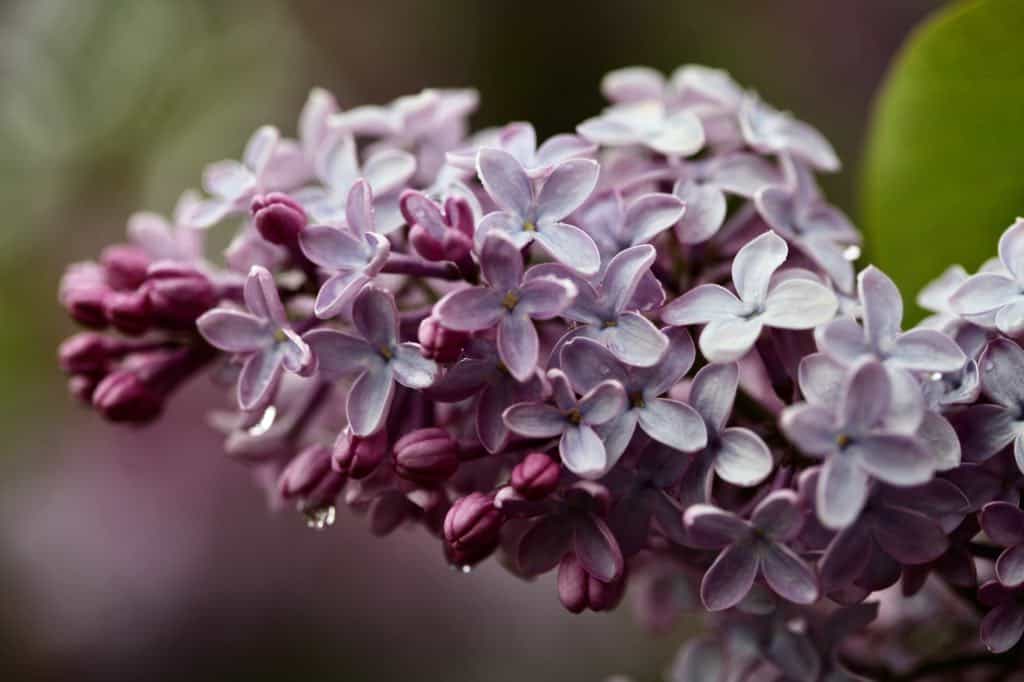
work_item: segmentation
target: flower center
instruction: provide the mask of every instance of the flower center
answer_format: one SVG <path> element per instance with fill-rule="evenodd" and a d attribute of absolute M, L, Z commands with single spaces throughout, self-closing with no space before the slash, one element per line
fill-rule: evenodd
<path fill-rule="evenodd" d="M 617 327 L 618 323 L 616 319 L 605 320 L 602 324 L 603 328 L 610 328 Z"/>
<path fill-rule="evenodd" d="M 840 449 L 844 448 L 849 445 L 851 441 L 850 437 L 845 434 L 839 434 L 836 439 L 836 442 Z"/>
<path fill-rule="evenodd" d="M 273 336 L 274 340 L 278 343 L 282 343 L 287 340 L 287 336 L 283 329 L 278 328 L 274 331 Z"/>
<path fill-rule="evenodd" d="M 574 408 L 569 411 L 567 417 L 570 422 L 575 425 L 579 425 L 582 420 L 582 416 L 578 408 Z"/>
<path fill-rule="evenodd" d="M 537 232 L 537 226 L 531 221 L 528 220 L 523 222 L 523 227 L 524 231 L 531 232 Z"/>
<path fill-rule="evenodd" d="M 507 292 L 502 300 L 501 305 L 511 312 L 519 302 L 520 298 L 517 292 L 513 291 Z"/>
<path fill-rule="evenodd" d="M 394 354 L 391 348 L 387 346 L 381 346 L 379 349 L 379 354 L 383 357 L 388 360 L 392 359 Z"/>
<path fill-rule="evenodd" d="M 645 401 L 642 392 L 634 392 L 629 396 L 631 403 L 634 408 L 641 408 L 645 407 Z"/>

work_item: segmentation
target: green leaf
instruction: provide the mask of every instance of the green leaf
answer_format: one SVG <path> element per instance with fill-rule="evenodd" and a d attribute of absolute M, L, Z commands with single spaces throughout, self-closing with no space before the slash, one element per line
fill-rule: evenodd
<path fill-rule="evenodd" d="M 940 12 L 916 30 L 892 66 L 876 106 L 863 177 L 862 218 L 872 261 L 893 277 L 910 301 L 922 286 L 955 262 L 972 270 L 995 254 L 997 238 L 1024 210 L 1024 20 L 1024 3 L 1020 0 L 983 0 L 957 3 Z"/>

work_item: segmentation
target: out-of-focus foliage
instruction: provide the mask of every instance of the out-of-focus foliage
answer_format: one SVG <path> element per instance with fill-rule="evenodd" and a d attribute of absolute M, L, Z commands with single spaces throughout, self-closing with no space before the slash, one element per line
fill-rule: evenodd
<path fill-rule="evenodd" d="M 991 246 L 1014 217 L 1024 212 L 1024 61 L 1021 57 L 1020 35 L 1024 34 L 1024 3 L 1019 0 L 985 0 L 953 4 L 919 28 L 894 64 L 877 105 L 863 180 L 863 227 L 867 233 L 871 259 L 892 276 L 906 293 L 914 292 L 951 263 L 961 263 L 972 270 L 991 255 Z"/>
<path fill-rule="evenodd" d="M 33 312 L 52 304 L 60 260 L 90 253 L 97 242 L 123 234 L 124 222 L 96 228 L 96 215 L 110 215 L 113 206 L 125 217 L 139 206 L 167 212 L 174 202 L 176 189 L 199 181 L 197 150 L 204 150 L 202 158 L 235 152 L 253 128 L 286 112 L 290 119 L 303 87 L 288 80 L 304 59 L 303 43 L 292 18 L 280 3 L 256 0 L 211 3 L 200 0 L 115 0 L 111 2 L 82 2 L 78 0 L 36 0 L 14 4 L 0 14 L 0 203 L 4 208 L 4 223 L 0 232 L 0 317 L 8 328 L 0 337 L 0 382 L 10 382 L 11 390 L 0 390 L 0 409 L 11 399 L 24 400 L 41 387 L 37 377 L 51 364 L 52 350 L 36 340 L 54 335 L 42 326 L 52 319 Z M 46 248 L 59 235 L 61 248 Z M 282 103 L 277 112 L 268 100 Z M 53 272 L 51 283 L 40 275 Z M 31 281 L 31 288 L 16 284 Z"/>

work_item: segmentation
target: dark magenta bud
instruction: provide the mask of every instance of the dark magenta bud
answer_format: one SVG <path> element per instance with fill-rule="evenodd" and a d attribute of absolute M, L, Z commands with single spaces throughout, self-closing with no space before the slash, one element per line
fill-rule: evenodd
<path fill-rule="evenodd" d="M 64 371 L 70 374 L 85 374 L 94 375 L 104 373 L 108 368 L 110 342 L 107 337 L 95 332 L 81 332 L 67 339 L 61 343 L 58 352 L 59 364 Z"/>
<path fill-rule="evenodd" d="M 624 593 L 625 577 L 621 576 L 607 583 L 596 579 L 587 572 L 575 554 L 570 552 L 565 555 L 559 565 L 557 582 L 560 601 L 567 610 L 577 614 L 587 609 L 597 612 L 614 609 L 620 602 Z"/>
<path fill-rule="evenodd" d="M 459 465 L 458 445 L 446 430 L 437 427 L 418 429 L 404 436 L 396 442 L 394 447 L 395 469 L 397 474 L 403 478 L 422 485 L 435 485 L 443 482 L 453 475 Z"/>
<path fill-rule="evenodd" d="M 112 293 L 108 288 L 98 285 L 90 286 L 77 286 L 64 291 L 63 302 L 65 307 L 72 318 L 78 323 L 86 327 L 97 329 L 105 328 L 108 323 L 105 307 L 106 296 Z"/>
<path fill-rule="evenodd" d="M 299 234 L 307 223 L 307 217 L 303 208 L 293 199 L 286 194 L 274 192 L 266 195 L 256 197 L 251 201 L 250 209 L 256 229 L 265 240 L 271 243 L 284 246 L 288 246 L 295 243 Z"/>
<path fill-rule="evenodd" d="M 106 248 L 101 252 L 100 261 L 104 269 L 107 283 L 114 289 L 123 291 L 134 290 L 145 280 L 151 260 L 147 253 L 138 246 L 127 244 L 118 244 Z"/>
<path fill-rule="evenodd" d="M 421 321 L 418 330 L 418 340 L 425 356 L 438 362 L 445 363 L 454 362 L 459 356 L 469 337 L 468 333 L 449 329 L 442 326 L 438 318 L 429 315 Z"/>
<path fill-rule="evenodd" d="M 560 473 L 560 467 L 558 463 L 546 454 L 538 452 L 528 454 L 512 471 L 510 484 L 513 488 L 525 498 L 533 500 L 542 499 L 554 491 L 558 484 Z"/>
<path fill-rule="evenodd" d="M 208 277 L 193 266 L 184 263 L 170 262 L 161 262 L 151 267 L 146 280 L 149 304 L 153 315 L 162 322 L 174 326 L 189 326 L 202 314 L 214 306 L 216 302 L 216 294 L 214 286 Z"/>
<path fill-rule="evenodd" d="M 502 512 L 495 507 L 492 496 L 478 492 L 474 492 L 464 497 L 458 499 L 448 511 L 443 524 L 443 533 L 449 560 L 458 565 L 467 565 L 475 563 L 489 556 L 497 547 L 504 518 Z"/>
<path fill-rule="evenodd" d="M 148 293 L 145 287 L 132 291 L 114 291 L 109 293 L 104 300 L 105 313 L 110 324 L 122 333 L 129 335 L 139 335 L 148 330 L 152 323 L 152 317 Z"/>
<path fill-rule="evenodd" d="M 278 480 L 278 486 L 281 496 L 287 500 L 299 500 L 303 509 L 318 509 L 334 502 L 345 483 L 347 477 L 331 468 L 331 448 L 321 444 L 314 444 L 304 449 L 284 468 Z"/>
<path fill-rule="evenodd" d="M 68 381 L 68 390 L 70 394 L 79 400 L 85 403 L 91 403 L 94 392 L 99 380 L 94 376 L 86 374 L 72 375 Z"/>
<path fill-rule="evenodd" d="M 355 479 L 365 478 L 375 470 L 384 458 L 387 452 L 387 436 L 384 430 L 365 438 L 352 434 L 350 429 L 346 428 L 339 435 L 335 443 L 332 456 L 332 466 L 335 471 Z"/>
<path fill-rule="evenodd" d="M 99 382 L 92 394 L 92 404 L 102 415 L 111 421 L 141 423 L 150 421 L 160 414 L 164 401 L 164 393 L 151 387 L 132 370 L 122 369 L 111 373 Z"/>

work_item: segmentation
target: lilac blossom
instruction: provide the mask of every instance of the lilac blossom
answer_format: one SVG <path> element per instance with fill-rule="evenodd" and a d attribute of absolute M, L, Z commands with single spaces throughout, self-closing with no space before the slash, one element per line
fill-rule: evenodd
<path fill-rule="evenodd" d="M 507 125 L 497 131 L 492 140 L 484 143 L 447 153 L 447 161 L 451 166 L 465 172 L 472 172 L 476 170 L 477 153 L 481 148 L 494 148 L 509 153 L 519 163 L 530 178 L 542 178 L 549 174 L 554 167 L 563 162 L 574 158 L 591 156 L 596 150 L 597 146 L 575 135 L 567 134 L 555 135 L 538 146 L 534 127 L 529 122 L 515 122 Z"/>
<path fill-rule="evenodd" d="M 390 245 L 386 238 L 374 233 L 374 216 L 372 193 L 367 183 L 361 180 L 353 184 L 346 201 L 345 228 L 338 228 L 328 225 L 311 225 L 302 230 L 299 237 L 299 244 L 303 253 L 310 261 L 331 273 L 320 287 L 314 305 L 314 312 L 318 317 L 326 319 L 336 316 L 350 305 L 363 286 L 381 271 L 390 252 Z"/>
<path fill-rule="evenodd" d="M 566 468 L 580 477 L 595 479 L 604 475 L 615 463 L 610 459 L 596 428 L 618 417 L 628 405 L 623 385 L 613 379 L 604 380 L 590 389 L 578 400 L 566 375 L 554 368 L 548 372 L 555 404 L 537 403 L 520 403 L 507 408 L 503 415 L 506 426 L 512 431 L 528 438 L 559 438 L 559 453 Z"/>
<path fill-rule="evenodd" d="M 950 305 L 955 312 L 974 322 L 997 328 L 1002 333 L 1013 336 L 1024 330 L 1024 219 L 1019 219 L 1001 235 L 998 246 L 999 259 L 1005 271 L 980 272 L 964 281 L 950 298 Z"/>
<path fill-rule="evenodd" d="M 203 236 L 194 219 L 201 200 L 197 192 L 189 190 L 182 194 L 177 202 L 170 221 L 158 214 L 150 212 L 139 212 L 132 215 L 128 223 L 128 233 L 133 242 L 140 246 L 154 261 L 167 260 L 195 262 L 202 258 Z"/>
<path fill-rule="evenodd" d="M 667 337 L 645 316 L 632 308 L 647 303 L 647 299 L 659 302 L 662 298 L 660 287 L 655 282 L 653 299 L 650 284 L 645 285 L 645 278 L 656 256 L 653 246 L 642 244 L 621 251 L 609 261 L 596 287 L 561 264 L 544 264 L 534 267 L 526 278 L 558 277 L 573 283 L 577 293 L 571 304 L 562 313 L 564 317 L 579 323 L 563 337 L 559 345 L 580 337 L 592 338 L 606 347 L 621 361 L 637 367 L 649 367 L 658 362 L 668 345 Z"/>
<path fill-rule="evenodd" d="M 662 311 L 662 320 L 671 325 L 706 324 L 699 340 L 701 351 L 711 362 L 728 362 L 740 358 L 750 350 L 766 326 L 785 329 L 811 329 L 832 319 L 839 304 L 834 293 L 819 283 L 808 279 L 794 278 L 771 285 L 772 274 L 786 261 L 788 250 L 785 241 L 769 231 L 748 243 L 737 255 L 732 266 L 732 277 L 738 296 L 718 284 L 701 285 L 668 304 Z"/>
<path fill-rule="evenodd" d="M 1024 379 L 1024 351 L 1015 343 L 1007 339 L 997 339 L 989 344 L 980 361 L 982 392 L 992 403 L 971 405 L 961 419 L 966 443 L 976 460 L 984 460 L 1012 444 L 1014 456 L 1020 470 L 1024 472 Z"/>
<path fill-rule="evenodd" d="M 723 550 L 705 574 L 701 584 L 701 598 L 708 610 L 717 611 L 729 608 L 740 602 L 752 588 L 759 573 L 775 593 L 794 603 L 809 604 L 818 599 L 817 579 L 812 568 L 785 544 L 798 534 L 804 520 L 796 502 L 796 494 L 791 491 L 774 491 L 758 504 L 748 521 L 714 506 L 698 504 L 686 509 L 685 521 L 690 541 L 700 548 Z"/>
<path fill-rule="evenodd" d="M 839 170 L 840 162 L 833 148 L 820 132 L 809 125 L 796 119 L 790 114 L 775 109 L 753 94 L 747 94 L 739 106 L 739 122 L 743 137 L 749 146 L 760 152 L 778 154 L 790 154 L 819 170 L 830 172 Z"/>
<path fill-rule="evenodd" d="M 192 218 L 197 227 L 207 227 L 219 221 L 230 213 L 246 210 L 252 197 L 265 191 L 268 172 L 280 139 L 280 132 L 272 126 L 263 126 L 256 131 L 246 144 L 241 161 L 225 160 L 212 164 L 206 168 L 203 177 L 203 187 L 212 197 L 201 202 L 195 209 Z"/>
<path fill-rule="evenodd" d="M 727 425 L 733 410 L 739 383 L 739 367 L 736 363 L 708 364 L 697 373 L 690 387 L 689 402 L 704 421 L 707 434 L 707 446 L 693 456 L 683 478 L 681 498 L 685 503 L 709 503 L 714 475 L 733 485 L 748 487 L 759 484 L 768 477 L 774 465 L 772 453 L 762 439 L 753 431 L 744 427 Z"/>
<path fill-rule="evenodd" d="M 533 372 L 538 362 L 539 342 L 533 319 L 545 320 L 556 316 L 566 309 L 576 295 L 576 287 L 569 280 L 553 277 L 524 277 L 522 256 L 513 241 L 499 233 L 488 236 L 481 253 L 481 269 L 488 285 L 453 292 L 438 303 L 435 313 L 443 325 L 454 330 L 470 332 L 484 330 L 497 326 L 497 348 L 502 361 L 515 378 L 524 382 Z"/>
<path fill-rule="evenodd" d="M 361 179 L 365 181 L 373 192 L 377 217 L 377 230 L 385 235 L 401 226 L 402 218 L 398 206 L 398 195 L 415 172 L 416 160 L 411 154 L 400 150 L 385 149 L 373 154 L 360 164 L 355 141 L 352 135 L 334 135 L 332 141 L 320 149 L 315 161 L 315 171 L 321 185 L 313 185 L 297 190 L 293 196 L 306 210 L 314 220 L 323 223 L 332 223 L 344 220 L 347 200 L 353 186 Z"/>
<path fill-rule="evenodd" d="M 789 156 L 783 156 L 785 183 L 764 187 L 757 192 L 755 202 L 759 213 L 766 223 L 802 251 L 835 282 L 838 288 L 844 291 L 852 291 L 854 284 L 853 266 L 847 255 L 847 247 L 860 244 L 861 236 L 844 213 L 824 200 L 807 166 Z"/>
<path fill-rule="evenodd" d="M 666 156 L 691 156 L 701 149 L 705 142 L 704 131 L 699 118 L 690 111 L 670 112 L 663 103 L 655 100 L 614 105 L 605 110 L 600 116 L 589 119 L 578 126 L 577 133 L 594 143 L 611 147 L 641 145 Z"/>
<path fill-rule="evenodd" d="M 510 238 L 518 249 L 535 241 L 555 259 L 584 274 L 593 274 L 601 264 L 597 248 L 587 234 L 576 226 L 560 222 L 579 207 L 591 194 L 597 182 L 599 167 L 596 162 L 586 159 L 575 159 L 563 162 L 554 167 L 537 192 L 534 183 L 514 156 L 504 151 L 486 148 L 479 151 L 477 158 L 478 174 L 485 190 L 501 210 L 487 214 L 478 225 L 477 239 L 480 244 L 490 232 L 501 232 Z"/>
<path fill-rule="evenodd" d="M 851 371 L 843 386 L 838 403 L 831 407 L 809 404 L 792 406 L 783 412 L 780 423 L 787 436 L 807 455 L 825 459 L 816 494 L 816 507 L 820 519 L 828 528 L 842 528 L 853 522 L 866 502 L 870 480 L 876 479 L 898 486 L 911 486 L 926 482 L 934 473 L 934 460 L 922 441 L 912 436 L 890 430 L 883 423 L 891 403 L 892 387 L 888 374 L 880 363 L 867 359 Z"/>
<path fill-rule="evenodd" d="M 601 193 L 590 200 L 581 211 L 580 224 L 597 245 L 603 261 L 609 260 L 621 251 L 630 247 L 650 242 L 656 237 L 676 224 L 689 208 L 680 198 L 669 194 L 653 192 L 637 196 L 626 204 L 620 191 L 612 190 Z"/>
<path fill-rule="evenodd" d="M 263 405 L 271 396 L 280 381 L 283 370 L 303 375 L 315 368 L 309 346 L 290 326 L 272 274 L 264 268 L 254 267 L 245 282 L 244 297 L 248 312 L 224 308 L 208 311 L 197 320 L 197 329 L 210 344 L 224 351 L 234 354 L 244 361 L 238 381 L 238 402 L 243 410 L 253 410 Z"/>
<path fill-rule="evenodd" d="M 354 374 L 346 409 L 347 418 L 354 434 L 361 437 L 370 436 L 384 426 L 395 392 L 395 383 L 414 389 L 425 389 L 433 383 L 438 373 L 436 363 L 422 356 L 420 347 L 414 343 L 400 343 L 398 339 L 398 314 L 392 294 L 373 285 L 366 285 L 354 301 L 352 319 L 358 336 L 330 329 L 318 329 L 307 333 L 304 338 L 317 358 L 320 376 L 329 381 Z"/>
<path fill-rule="evenodd" d="M 610 378 L 624 386 L 628 401 L 627 409 L 599 430 L 603 435 L 609 466 L 613 466 L 628 445 L 637 426 L 653 439 L 683 452 L 694 452 L 705 447 L 707 440 L 705 425 L 699 414 L 687 404 L 661 396 L 682 379 L 692 365 L 695 354 L 692 342 L 684 329 L 669 330 L 669 344 L 660 361 L 649 368 L 627 367 L 599 342 L 586 338 L 576 338 L 561 348 L 561 367 L 577 390 L 585 394 Z"/>
<path fill-rule="evenodd" d="M 981 622 L 981 639 L 992 653 L 1003 653 L 1014 647 L 1024 634 L 1024 586 L 1007 587 L 994 580 L 986 583 L 979 589 L 979 601 L 990 609 Z"/>

